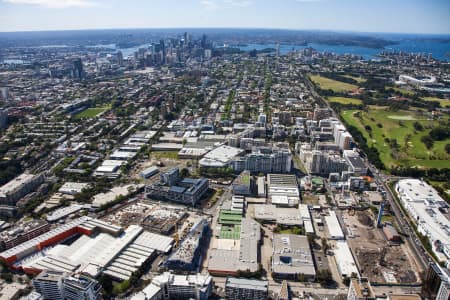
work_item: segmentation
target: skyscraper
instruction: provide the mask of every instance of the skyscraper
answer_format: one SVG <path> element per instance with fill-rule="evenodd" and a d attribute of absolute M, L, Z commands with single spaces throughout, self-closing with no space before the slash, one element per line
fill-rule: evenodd
<path fill-rule="evenodd" d="M 161 39 L 160 42 L 160 47 L 162 54 L 162 64 L 166 64 L 166 49 L 165 44 L 163 39 Z"/>
<path fill-rule="evenodd" d="M 201 46 L 204 50 L 206 48 L 207 44 L 206 36 L 204 33 L 202 36 L 201 42 Z"/>
<path fill-rule="evenodd" d="M 123 64 L 123 55 L 121 51 L 118 51 L 117 54 L 118 63 L 121 67 Z"/>
<path fill-rule="evenodd" d="M 83 65 L 81 59 L 82 58 L 77 58 L 73 61 L 74 71 L 74 78 L 81 80 L 83 75 Z"/>

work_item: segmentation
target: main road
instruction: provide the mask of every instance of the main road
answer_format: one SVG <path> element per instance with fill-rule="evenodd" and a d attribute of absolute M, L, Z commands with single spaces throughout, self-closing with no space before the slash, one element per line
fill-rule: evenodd
<path fill-rule="evenodd" d="M 389 203 L 395 214 L 395 219 L 400 229 L 401 227 L 406 235 L 405 238 L 410 249 L 414 252 L 420 271 L 426 270 L 432 259 L 424 248 L 413 229 L 412 229 L 408 219 L 403 213 L 394 197 L 393 193 L 396 191 L 391 191 L 387 183 L 390 180 L 401 179 L 402 177 L 391 176 L 383 173 L 379 170 L 366 159 L 365 163 L 368 168 L 369 169 L 378 185 L 383 187 L 386 192 L 386 199 Z M 333 111 L 333 117 L 339 118 L 328 102 L 317 93 L 309 78 L 304 77 L 304 81 L 311 92 L 312 96 L 324 104 Z"/>

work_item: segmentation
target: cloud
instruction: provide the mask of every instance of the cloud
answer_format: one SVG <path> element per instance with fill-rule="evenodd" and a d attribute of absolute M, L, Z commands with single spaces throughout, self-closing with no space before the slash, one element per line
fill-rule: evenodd
<path fill-rule="evenodd" d="M 201 0 L 200 2 L 204 9 L 206 10 L 213 11 L 225 6 L 247 7 L 253 4 L 253 0 Z"/>
<path fill-rule="evenodd" d="M 98 4 L 97 3 L 90 0 L 3 0 L 1 1 L 13 4 L 25 4 L 43 6 L 53 8 L 57 8 L 78 7 L 90 7 L 95 6 Z"/>
<path fill-rule="evenodd" d="M 219 6 L 217 2 L 213 0 L 201 0 L 201 3 L 204 8 L 205 9 L 211 11 L 215 10 L 219 8 Z"/>
<path fill-rule="evenodd" d="M 243 7 L 247 7 L 254 3 L 250 0 L 224 0 L 225 3 L 235 6 Z"/>

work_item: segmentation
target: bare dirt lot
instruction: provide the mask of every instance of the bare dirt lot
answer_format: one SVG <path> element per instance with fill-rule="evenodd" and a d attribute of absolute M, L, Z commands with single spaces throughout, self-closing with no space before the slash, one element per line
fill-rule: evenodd
<path fill-rule="evenodd" d="M 347 212 L 343 214 L 349 236 L 348 243 L 356 257 L 359 268 L 362 276 L 368 277 L 370 281 L 381 283 L 412 283 L 417 282 L 419 278 L 406 246 L 402 244 L 398 245 L 390 245 L 383 235 L 381 229 L 375 227 L 374 217 L 368 210 L 363 212 L 349 213 Z"/>

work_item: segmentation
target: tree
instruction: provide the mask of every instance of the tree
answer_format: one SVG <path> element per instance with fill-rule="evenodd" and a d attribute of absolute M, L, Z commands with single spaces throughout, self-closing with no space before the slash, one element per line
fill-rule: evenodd
<path fill-rule="evenodd" d="M 444 140 L 450 137 L 450 128 L 440 127 L 436 127 L 431 130 L 429 134 L 432 139 L 435 140 L 439 141 Z"/>
<path fill-rule="evenodd" d="M 416 121 L 413 123 L 413 125 L 414 129 L 418 131 L 422 131 L 424 129 L 421 123 L 420 123 Z"/>
<path fill-rule="evenodd" d="M 329 284 L 333 282 L 332 274 L 330 270 L 329 269 L 325 269 L 323 270 L 319 270 L 316 277 L 317 281 L 322 284 Z"/>
<path fill-rule="evenodd" d="M 423 142 L 427 149 L 431 149 L 433 146 L 434 142 L 432 138 L 430 136 L 426 135 L 422 137 L 421 136 L 421 141 Z"/>
<path fill-rule="evenodd" d="M 180 172 L 181 177 L 185 178 L 189 176 L 190 174 L 188 169 L 186 168 L 182 168 Z"/>

